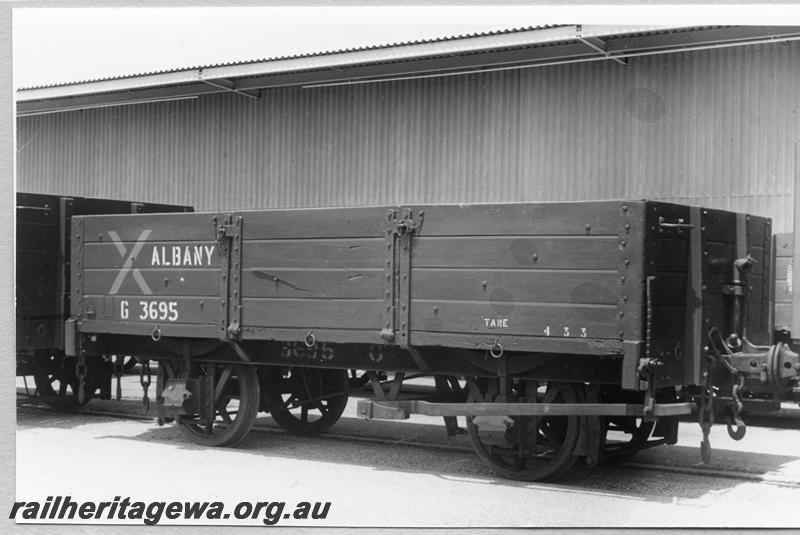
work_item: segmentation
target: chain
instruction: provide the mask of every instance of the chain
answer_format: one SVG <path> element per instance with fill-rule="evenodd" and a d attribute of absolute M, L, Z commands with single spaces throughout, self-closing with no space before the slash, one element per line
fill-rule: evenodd
<path fill-rule="evenodd" d="M 727 418 L 727 429 L 730 437 L 735 440 L 740 440 L 745 436 L 746 430 L 746 425 L 740 416 L 743 405 L 740 392 L 744 387 L 745 377 L 740 375 L 733 385 L 731 394 L 732 398 L 731 405 L 731 416 Z"/>
<path fill-rule="evenodd" d="M 149 359 L 142 362 L 140 370 L 140 383 L 143 389 L 143 395 L 142 402 L 143 400 L 144 413 L 149 413 L 150 403 L 148 392 L 151 381 L 151 373 Z"/>
<path fill-rule="evenodd" d="M 704 384 L 701 391 L 700 402 L 700 407 L 698 417 L 703 436 L 701 443 L 701 458 L 704 463 L 708 463 L 711 458 L 711 448 L 709 438 L 710 430 L 714 422 L 713 397 L 713 392 L 711 386 L 711 377 L 708 368 L 703 372 Z"/>
<path fill-rule="evenodd" d="M 83 405 L 86 401 L 86 390 L 85 392 L 87 370 L 86 366 L 85 355 L 80 355 L 76 367 L 76 374 L 78 381 L 77 400 L 79 405 Z"/>
<path fill-rule="evenodd" d="M 722 344 L 721 346 L 729 356 L 731 353 L 721 335 L 718 329 L 714 328 L 709 331 L 708 335 L 713 357 L 715 361 L 721 364 L 730 374 L 732 383 L 730 409 L 730 415 L 726 416 L 727 430 L 730 437 L 735 440 L 740 440 L 745 436 L 746 430 L 746 425 L 740 416 L 743 405 L 741 398 L 741 391 L 744 389 L 745 377 L 737 371 L 725 355 L 721 354 L 717 349 L 714 338 L 716 336 Z"/>

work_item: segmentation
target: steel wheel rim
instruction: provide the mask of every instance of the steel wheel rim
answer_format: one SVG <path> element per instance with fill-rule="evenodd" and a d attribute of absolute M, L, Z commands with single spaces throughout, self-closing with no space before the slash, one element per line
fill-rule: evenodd
<path fill-rule="evenodd" d="M 226 369 L 230 372 L 225 385 L 221 387 L 223 394 L 215 403 L 215 417 L 213 422 L 203 425 L 199 422 L 199 415 L 183 416 L 182 426 L 192 437 L 203 443 L 216 446 L 230 445 L 242 439 L 250 429 L 254 423 L 258 408 L 259 396 L 258 383 L 255 370 L 248 367 L 236 364 L 230 364 L 218 370 L 221 377 Z M 215 380 L 215 388 L 218 386 Z"/>
<path fill-rule="evenodd" d="M 467 418 L 467 428 L 473 446 L 479 458 L 497 474 L 510 479 L 529 481 L 539 481 L 556 477 L 570 468 L 577 458 L 573 453 L 578 439 L 580 428 L 580 417 L 576 416 L 538 417 L 510 417 L 516 426 L 525 426 L 517 428 L 517 432 L 531 431 L 535 427 L 537 437 L 534 452 L 521 452 L 519 443 L 506 446 L 485 443 L 481 438 L 479 427 L 474 424 L 472 416 Z M 550 385 L 548 389 L 544 402 L 578 403 L 580 398 L 572 385 Z"/>

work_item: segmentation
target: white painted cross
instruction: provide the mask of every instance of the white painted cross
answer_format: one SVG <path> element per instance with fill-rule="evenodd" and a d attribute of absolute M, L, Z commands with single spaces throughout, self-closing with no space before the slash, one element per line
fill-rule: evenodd
<path fill-rule="evenodd" d="M 121 285 L 129 271 L 132 271 L 132 275 L 142 291 L 146 295 L 151 295 L 152 292 L 138 268 L 131 269 L 135 259 L 145 244 L 147 239 L 153 230 L 145 229 L 141 233 L 128 255 L 127 249 L 116 231 L 108 231 L 109 235 L 122 258 L 125 258 L 123 265 L 116 277 L 109 292 L 110 295 L 116 295 L 120 289 Z"/>

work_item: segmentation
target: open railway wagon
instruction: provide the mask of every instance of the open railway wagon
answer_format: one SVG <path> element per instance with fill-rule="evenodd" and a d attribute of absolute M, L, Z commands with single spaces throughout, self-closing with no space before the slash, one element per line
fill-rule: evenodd
<path fill-rule="evenodd" d="M 591 465 L 607 457 L 677 440 L 678 416 L 697 410 L 704 431 L 703 458 L 710 457 L 708 430 L 715 419 L 727 418 L 730 435 L 740 439 L 746 430 L 739 414 L 745 399 L 791 390 L 797 382 L 800 359 L 783 344 L 770 345 L 770 220 L 740 214 L 650 201 L 408 206 L 150 215 L 74 216 L 72 223 L 71 317 L 66 323 L 66 351 L 82 364 L 120 350 L 159 361 L 154 390 L 160 422 L 174 420 L 200 444 L 231 445 L 245 436 L 259 411 L 269 410 L 279 424 L 296 433 L 314 434 L 336 422 L 347 400 L 347 369 L 368 370 L 375 397 L 357 402 L 360 417 L 402 419 L 414 413 L 444 417 L 448 432 L 458 433 L 456 417 L 463 416 L 476 453 L 498 474 L 515 479 L 540 480 L 557 477 L 582 457 Z M 416 373 L 435 377 L 435 399 L 401 399 L 401 382 Z M 605 439 L 610 430 L 625 431 L 626 442 L 610 444 Z M 392 381 L 379 381 L 379 373 L 393 373 Z"/>
<path fill-rule="evenodd" d="M 78 388 L 76 370 L 77 359 L 64 356 L 64 323 L 70 313 L 69 295 L 70 267 L 70 222 L 73 215 L 116 213 L 132 214 L 162 212 L 191 211 L 192 207 L 104 199 L 18 193 L 16 202 L 16 376 L 33 377 L 37 394 L 53 404 L 62 407 L 74 405 L 78 400 Z M 86 380 L 84 386 L 91 396 L 81 395 L 81 401 L 93 396 L 109 397 L 111 374 L 116 370 L 119 377 L 123 363 L 120 355 L 109 358 L 90 360 L 84 373 Z M 128 365 L 135 362 L 129 358 Z"/>

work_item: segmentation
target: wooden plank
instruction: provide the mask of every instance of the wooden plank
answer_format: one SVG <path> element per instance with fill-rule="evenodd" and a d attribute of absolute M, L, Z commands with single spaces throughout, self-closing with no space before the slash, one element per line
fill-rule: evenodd
<path fill-rule="evenodd" d="M 78 332 L 95 333 L 106 333 L 124 335 L 136 335 L 150 337 L 156 325 L 143 322 L 124 322 L 103 320 L 99 321 L 92 321 L 84 320 L 77 323 Z M 157 324 L 163 337 L 183 337 L 216 339 L 217 335 L 218 324 L 194 324 L 172 323 Z"/>
<path fill-rule="evenodd" d="M 660 238 L 657 242 L 653 241 L 651 246 L 647 253 L 649 270 L 657 270 L 662 273 L 667 272 L 681 272 L 686 273 L 689 268 L 689 242 L 685 239 L 680 239 Z"/>
<path fill-rule="evenodd" d="M 746 232 L 748 247 L 754 247 L 754 246 L 763 248 L 765 244 L 765 239 L 767 238 L 766 227 L 767 229 L 766 218 L 750 215 L 746 215 Z"/>
<path fill-rule="evenodd" d="M 381 329 L 382 319 L 381 311 L 382 303 L 380 299 L 373 300 L 353 299 L 349 300 L 333 299 L 316 300 L 312 299 L 261 298 L 244 298 L 242 304 L 242 327 L 275 327 L 312 329 L 316 328 L 347 329 Z"/>
<path fill-rule="evenodd" d="M 791 328 L 792 311 L 791 306 L 791 302 L 786 303 L 775 303 L 775 316 L 774 325 L 776 330 L 790 330 Z"/>
<path fill-rule="evenodd" d="M 411 302 L 411 331 L 418 331 L 460 333 L 480 333 L 489 336 L 528 335 L 573 338 L 617 338 L 617 306 L 599 305 L 556 305 L 548 303 L 529 303 L 431 300 L 416 300 Z"/>
<path fill-rule="evenodd" d="M 793 253 L 793 233 L 780 233 L 775 235 L 775 257 L 791 257 Z"/>
<path fill-rule="evenodd" d="M 653 339 L 669 339 L 678 340 L 682 339 L 686 328 L 686 309 L 685 305 L 673 305 L 669 306 L 658 306 L 653 308 L 652 327 L 651 335 Z"/>
<path fill-rule="evenodd" d="M 642 201 L 633 202 L 601 201 L 599 202 L 537 203 L 516 204 L 446 205 L 418 205 L 410 206 L 414 213 L 424 212 L 424 222 L 419 236 L 494 236 L 517 235 L 617 235 L 623 204 L 631 210 L 637 209 L 644 210 Z"/>
<path fill-rule="evenodd" d="M 756 260 L 756 264 L 753 265 L 750 272 L 750 276 L 763 276 L 765 271 L 764 270 L 769 267 L 769 259 L 765 259 L 765 248 L 763 247 L 750 245 L 747 249 L 747 252 Z"/>
<path fill-rule="evenodd" d="M 17 274 L 16 283 L 16 307 L 18 315 L 23 314 L 25 310 L 35 309 L 45 311 L 50 314 L 61 314 L 56 297 L 57 277 L 52 273 L 40 275 L 28 272 L 23 272 Z"/>
<path fill-rule="evenodd" d="M 420 237 L 415 243 L 412 262 L 414 267 L 435 267 L 480 269 L 485 268 L 571 269 L 616 270 L 620 252 L 617 235 L 612 237 L 580 237 L 548 238 L 526 237 L 509 238 L 503 237 L 444 237 L 440 238 Z"/>
<path fill-rule="evenodd" d="M 393 207 L 383 207 L 347 208 L 327 208 L 257 211 L 248 211 L 238 212 L 233 215 L 241 215 L 244 219 L 243 231 L 245 241 L 276 238 L 289 239 L 332 238 L 382 237 L 386 226 L 386 210 Z"/>
<path fill-rule="evenodd" d="M 243 265 L 244 269 L 256 268 L 269 271 L 274 268 L 324 268 L 328 269 L 345 268 L 357 269 L 364 268 L 383 268 L 384 238 L 377 238 L 285 240 L 257 241 L 248 241 L 244 243 Z"/>
<path fill-rule="evenodd" d="M 775 299 L 776 303 L 791 303 L 792 297 L 789 291 L 788 286 L 788 280 L 775 280 Z"/>
<path fill-rule="evenodd" d="M 18 252 L 16 260 L 17 276 L 23 273 L 27 275 L 46 275 L 55 276 L 58 264 L 58 255 L 57 251 L 32 250 L 24 250 Z"/>
<path fill-rule="evenodd" d="M 297 270 L 289 268 L 268 269 L 256 268 L 244 269 L 242 276 L 242 297 L 279 297 L 324 299 L 329 298 L 364 298 L 383 299 L 384 271 L 372 268 L 362 269 L 327 269 Z"/>
<path fill-rule="evenodd" d="M 140 274 L 152 292 L 152 296 L 219 296 L 219 290 L 221 271 L 217 269 L 199 268 L 190 269 L 176 268 L 174 269 L 141 269 Z M 119 269 L 88 269 L 83 271 L 83 277 L 84 291 L 88 294 L 104 294 L 109 293 L 119 274 Z M 145 295 L 135 279 L 130 275 L 123 278 L 117 293 L 124 295 Z"/>
<path fill-rule="evenodd" d="M 354 329 L 334 328 L 328 329 L 314 328 L 313 333 L 317 343 L 333 343 L 354 344 L 359 343 L 379 345 L 385 345 L 390 344 L 380 336 L 380 331 L 373 328 L 367 329 Z M 251 340 L 272 340 L 304 342 L 309 332 L 309 328 L 286 328 L 247 326 L 242 330 L 242 339 Z M 359 364 L 364 367 L 375 367 L 378 363 L 371 361 L 364 361 Z M 320 360 L 324 359 L 324 354 L 320 354 Z"/>
<path fill-rule="evenodd" d="M 736 245 L 733 243 L 706 242 L 703 247 L 704 252 L 706 272 L 711 276 L 718 275 L 725 277 L 730 281 L 732 276 L 733 263 L 736 258 Z"/>
<path fill-rule="evenodd" d="M 24 223 L 17 221 L 16 244 L 16 248 L 18 255 L 21 250 L 44 250 L 57 251 L 59 242 L 59 227 L 55 224 L 34 224 Z"/>
<path fill-rule="evenodd" d="M 764 287 L 764 277 L 760 275 L 751 275 L 748 277 L 747 300 L 748 304 L 759 305 L 764 302 L 765 297 L 763 289 Z"/>
<path fill-rule="evenodd" d="M 107 268 L 121 269 L 131 257 L 132 262 L 128 267 L 135 268 L 179 268 L 183 270 L 219 268 L 220 264 L 219 253 L 219 244 L 215 241 L 147 241 L 138 243 L 134 242 L 124 242 L 120 243 L 102 242 L 88 243 L 84 245 L 84 269 Z"/>
<path fill-rule="evenodd" d="M 591 271 L 519 270 L 477 270 L 427 269 L 414 267 L 411 287 L 412 299 L 473 300 L 486 300 L 496 302 L 541 302 L 603 304 L 616 304 L 619 298 L 618 291 L 619 283 L 616 271 Z"/>
<path fill-rule="evenodd" d="M 736 218 L 737 214 L 733 212 L 703 208 L 702 211 L 702 226 L 706 228 L 703 237 L 705 241 L 716 242 L 735 242 L 736 224 Z"/>
<path fill-rule="evenodd" d="M 85 216 L 73 219 L 80 219 L 84 221 L 84 238 L 85 243 L 98 242 L 108 242 L 112 241 L 108 231 L 114 231 L 123 242 L 135 242 L 141 239 L 142 232 L 146 230 L 150 231 L 147 239 L 151 241 L 178 242 L 190 242 L 216 240 L 216 226 L 213 217 L 219 218 L 223 214 L 211 213 L 175 213 L 172 214 L 99 215 Z"/>
<path fill-rule="evenodd" d="M 596 355 L 600 356 L 621 355 L 623 343 L 617 340 L 601 340 L 589 338 L 580 338 L 524 336 L 516 336 L 504 335 L 500 337 L 483 334 L 418 331 L 413 331 L 416 346 L 437 346 L 479 350 L 485 351 L 489 359 L 488 352 L 496 340 L 500 340 L 505 351 L 520 351 L 576 355 Z"/>
<path fill-rule="evenodd" d="M 192 324 L 217 324 L 220 305 L 220 299 L 216 297 L 148 296 L 130 295 L 84 295 L 84 302 L 82 320 L 102 320 L 132 323 L 144 323 L 155 326 L 173 323 Z M 174 303 L 174 314 L 169 307 L 169 303 Z M 94 318 L 89 312 L 94 311 Z M 166 308 L 160 305 L 166 303 Z"/>
<path fill-rule="evenodd" d="M 688 278 L 687 273 L 663 272 L 658 271 L 651 274 L 656 277 L 651 286 L 652 294 L 652 304 L 655 306 L 669 306 L 678 305 L 685 306 Z"/>

